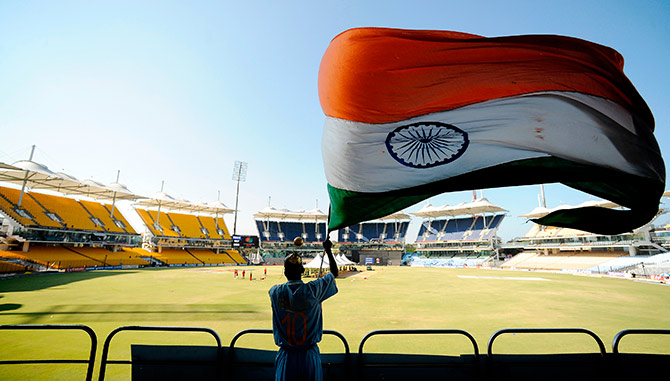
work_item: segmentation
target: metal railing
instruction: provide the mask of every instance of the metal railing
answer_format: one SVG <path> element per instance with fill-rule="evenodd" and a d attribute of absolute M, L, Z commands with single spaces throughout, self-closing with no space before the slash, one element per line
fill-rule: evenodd
<path fill-rule="evenodd" d="M 229 346 L 231 350 L 235 348 L 235 344 L 243 335 L 252 334 L 273 334 L 273 329 L 247 329 L 237 333 L 233 338 Z M 345 354 L 348 356 L 350 353 L 350 348 L 346 339 L 342 334 L 336 331 L 332 330 L 323 330 L 323 335 L 332 335 L 338 337 L 342 342 L 345 349 Z"/>
<path fill-rule="evenodd" d="M 492 350 L 495 339 L 504 334 L 529 333 L 539 333 L 543 334 L 552 333 L 576 333 L 589 335 L 595 340 L 599 348 L 600 355 L 604 358 L 606 353 L 605 347 L 601 339 L 594 333 L 588 330 L 580 328 L 511 328 L 509 329 L 502 329 L 494 333 L 489 339 L 487 347 L 487 352 L 489 359 L 493 354 Z"/>
<path fill-rule="evenodd" d="M 411 368 L 417 368 L 428 367 L 432 368 L 445 367 L 454 367 L 455 364 L 437 362 L 433 363 L 404 362 L 400 363 L 388 362 L 364 362 L 364 345 L 369 339 L 375 336 L 390 335 L 458 335 L 465 336 L 471 343 L 473 347 L 473 353 L 472 370 L 473 368 L 472 379 L 479 379 L 479 348 L 473 336 L 466 331 L 457 329 L 402 329 L 400 330 L 377 330 L 370 332 L 363 337 L 359 346 L 358 353 L 358 375 L 360 379 L 365 379 L 363 373 L 366 367 Z"/>
<path fill-rule="evenodd" d="M 200 327 L 167 327 L 145 326 L 122 326 L 112 331 L 105 340 L 103 348 L 99 376 L 99 380 L 104 380 L 107 364 L 124 364 L 128 365 L 133 364 L 132 360 L 108 360 L 109 348 L 113 337 L 120 332 L 125 331 L 163 332 L 199 332 L 206 333 L 214 337 L 218 349 L 220 350 L 221 346 L 221 341 L 217 333 L 212 329 Z M 199 361 L 199 363 L 211 363 L 211 361 L 204 360 L 206 361 Z M 217 360 L 215 365 L 220 365 Z"/>
<path fill-rule="evenodd" d="M 360 376 L 365 368 L 430 368 L 460 366 L 465 364 L 444 362 L 439 355 L 429 363 L 414 362 L 410 359 L 401 363 L 385 362 L 378 363 L 372 362 L 364 363 L 365 354 L 374 356 L 379 354 L 365 353 L 364 346 L 372 337 L 384 335 L 464 335 L 472 345 L 474 378 L 480 375 L 481 359 L 478 346 L 473 336 L 464 330 L 452 329 L 420 329 L 418 330 L 381 330 L 373 331 L 364 336 L 359 345 L 357 354 L 358 358 L 352 361 L 348 342 L 344 336 L 336 331 L 324 330 L 323 334 L 335 336 L 342 342 L 344 349 L 344 356 L 341 362 L 339 356 L 336 364 L 327 364 L 329 368 L 345 370 L 336 377 L 348 379 L 349 372 L 357 367 L 356 374 Z M 91 380 L 93 372 L 98 341 L 95 333 L 90 327 L 83 325 L 0 325 L 0 330 L 79 330 L 87 333 L 91 341 L 88 359 L 39 359 L 17 360 L 0 360 L 0 365 L 31 364 L 87 364 L 86 381 Z M 101 354 L 99 379 L 104 381 L 107 365 L 112 364 L 121 364 L 130 365 L 134 364 L 133 360 L 112 360 L 108 359 L 111 342 L 117 334 L 124 331 L 163 332 L 198 332 L 210 335 L 215 339 L 217 353 L 221 355 L 225 354 L 219 337 L 213 329 L 198 327 L 123 326 L 114 330 L 106 337 Z M 606 365 L 610 362 L 597 360 L 598 358 L 604 360 L 607 354 L 602 340 L 593 332 L 580 328 L 511 328 L 498 330 L 489 338 L 486 355 L 489 365 L 494 356 L 493 346 L 496 339 L 505 334 L 584 334 L 590 336 L 598 345 L 598 355 L 595 361 L 591 359 L 589 363 Z M 236 334 L 230 342 L 228 354 L 225 358 L 218 355 L 216 360 L 187 360 L 177 363 L 192 365 L 215 365 L 217 377 L 223 378 L 222 368 L 224 364 L 234 366 L 246 363 L 237 360 L 233 354 L 237 343 L 242 336 L 250 334 L 273 334 L 272 329 L 247 329 Z M 632 335 L 670 335 L 670 329 L 631 329 L 621 331 L 615 335 L 612 345 L 613 355 L 619 354 L 621 341 L 624 337 Z M 174 365 L 174 361 L 160 360 L 149 360 L 153 365 L 166 363 Z M 250 363 L 245 365 L 266 366 L 273 366 L 264 362 L 257 364 Z M 140 360 L 134 363 L 144 363 L 148 360 Z"/>
<path fill-rule="evenodd" d="M 615 335 L 612 346 L 614 354 L 619 354 L 619 346 L 621 341 L 625 336 L 634 335 L 670 335 L 670 330 L 666 329 L 630 329 L 621 331 Z"/>
<path fill-rule="evenodd" d="M 0 325 L 0 330 L 74 330 L 83 331 L 88 334 L 91 341 L 88 359 L 51 359 L 17 360 L 4 360 L 0 361 L 0 365 L 15 364 L 87 364 L 86 379 L 88 381 L 92 380 L 97 344 L 97 337 L 95 333 L 90 327 L 83 325 Z"/>

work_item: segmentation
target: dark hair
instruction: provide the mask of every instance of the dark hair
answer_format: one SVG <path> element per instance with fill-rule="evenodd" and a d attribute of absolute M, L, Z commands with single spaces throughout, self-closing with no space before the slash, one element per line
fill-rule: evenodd
<path fill-rule="evenodd" d="M 299 280 L 303 272 L 304 272 L 304 268 L 302 264 L 302 259 L 297 253 L 292 253 L 285 259 L 284 264 L 284 274 L 288 280 Z"/>

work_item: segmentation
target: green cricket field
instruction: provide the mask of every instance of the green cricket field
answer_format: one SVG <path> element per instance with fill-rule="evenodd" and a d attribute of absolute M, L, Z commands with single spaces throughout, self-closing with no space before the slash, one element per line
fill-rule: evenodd
<path fill-rule="evenodd" d="M 585 328 L 599 335 L 610 352 L 613 337 L 621 330 L 635 328 L 670 329 L 670 287 L 658 284 L 557 273 L 471 269 L 377 267 L 373 270 L 345 275 L 337 280 L 339 293 L 323 303 L 324 328 L 342 333 L 354 352 L 367 332 L 382 329 L 462 329 L 473 335 L 481 352 L 485 352 L 488 339 L 496 331 L 505 328 Z M 124 270 L 32 275 L 0 280 L 0 324 L 81 324 L 91 327 L 97 335 L 98 343 L 95 374 L 96 379 L 104 340 L 114 328 L 128 325 L 205 327 L 214 329 L 226 346 L 236 333 L 247 328 L 272 328 L 268 291 L 271 286 L 285 281 L 281 266 L 255 267 L 237 267 L 241 276 L 234 278 L 234 267 L 210 267 Z M 0 360 L 52 358 L 86 359 L 90 340 L 83 332 L 75 331 L 2 331 L 0 338 Z M 549 353 L 594 352 L 598 348 L 591 336 L 574 334 L 502 335 L 496 342 L 495 351 L 506 353 Z M 366 352 L 463 354 L 472 353 L 472 345 L 464 337 L 448 335 L 379 336 L 366 343 Z M 212 337 L 201 333 L 123 332 L 116 336 L 110 348 L 109 359 L 130 360 L 130 344 L 215 344 Z M 0 379 L 75 379 L 84 375 L 85 365 L 0 365 Z M 632 337 L 621 344 L 622 351 L 670 353 L 670 337 Z M 235 346 L 275 350 L 271 334 L 244 335 Z M 130 379 L 130 365 L 109 365 L 107 379 Z M 343 351 L 342 342 L 327 334 L 320 345 L 322 353 Z"/>

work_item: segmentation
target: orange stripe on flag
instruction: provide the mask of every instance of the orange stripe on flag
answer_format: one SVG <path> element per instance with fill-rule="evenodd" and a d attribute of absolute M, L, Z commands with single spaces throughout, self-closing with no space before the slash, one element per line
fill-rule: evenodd
<path fill-rule="evenodd" d="M 498 98 L 543 91 L 563 91 L 580 92 L 612 100 L 644 118 L 653 130 L 653 117 L 646 104 L 623 73 L 623 57 L 613 49 L 576 38 L 548 35 L 532 35 L 488 38 L 456 32 L 404 30 L 377 28 L 360 28 L 346 31 L 333 39 L 324 55 L 319 72 L 319 95 L 322 107 L 327 116 L 367 123 L 388 123 Z"/>

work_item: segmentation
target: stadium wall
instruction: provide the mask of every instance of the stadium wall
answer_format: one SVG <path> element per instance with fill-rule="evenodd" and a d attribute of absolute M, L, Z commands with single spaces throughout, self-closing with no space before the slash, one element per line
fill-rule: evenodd
<path fill-rule="evenodd" d="M 345 255 L 360 265 L 372 265 L 395 266 L 399 266 L 404 252 L 403 250 L 395 249 L 386 250 L 354 249 L 350 249 Z"/>

